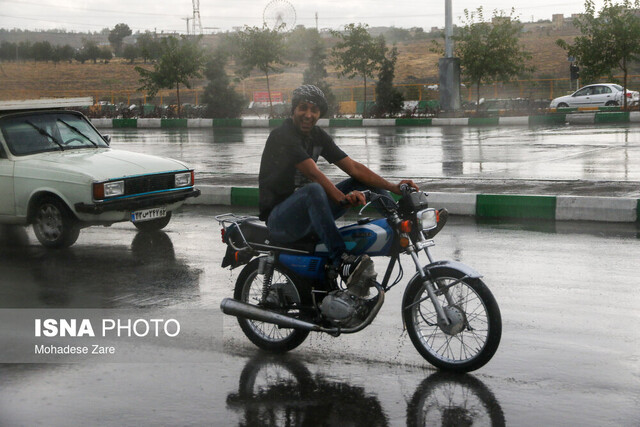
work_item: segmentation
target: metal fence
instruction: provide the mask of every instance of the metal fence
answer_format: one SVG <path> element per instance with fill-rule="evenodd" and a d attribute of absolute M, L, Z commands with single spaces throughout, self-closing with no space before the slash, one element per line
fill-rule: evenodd
<path fill-rule="evenodd" d="M 491 99 L 516 99 L 549 100 L 553 98 L 571 93 L 580 86 L 581 81 L 572 81 L 565 79 L 541 79 L 517 80 L 480 86 L 480 98 Z M 162 90 L 152 99 L 144 93 L 134 90 L 95 90 L 91 91 L 73 90 L 64 91 L 52 91 L 40 95 L 44 97 L 65 97 L 92 96 L 96 104 L 150 105 L 161 106 L 173 105 L 177 104 L 176 90 Z M 438 82 L 416 84 L 398 84 L 394 86 L 401 91 L 406 101 L 426 101 L 439 99 Z M 363 85 L 331 87 L 338 102 L 359 102 L 365 99 L 365 89 Z M 202 102 L 203 88 L 181 89 L 180 100 L 182 104 L 198 105 Z M 477 88 L 462 85 L 461 94 L 463 101 L 474 102 L 477 97 Z M 293 87 L 274 87 L 271 92 L 282 92 L 285 102 L 291 98 Z M 633 90 L 640 89 L 640 75 L 630 75 L 628 79 L 628 87 Z M 375 83 L 367 84 L 366 95 L 367 101 L 375 101 Z M 248 103 L 252 100 L 252 92 L 245 95 Z M 618 81 L 622 81 L 622 76 L 615 76 Z M 261 87 L 260 91 L 266 91 Z"/>

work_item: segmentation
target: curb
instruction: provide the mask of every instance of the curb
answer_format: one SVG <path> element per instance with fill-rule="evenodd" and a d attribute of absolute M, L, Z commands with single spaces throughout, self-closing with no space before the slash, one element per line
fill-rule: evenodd
<path fill-rule="evenodd" d="M 634 222 L 640 222 L 640 199 L 634 198 L 566 196 L 508 195 L 460 193 L 429 192 L 430 206 L 438 209 L 446 207 L 451 214 L 487 218 L 536 219 L 562 221 Z M 201 192 L 200 198 L 187 199 L 186 204 L 203 205 L 218 205 L 252 207 L 258 207 L 258 187 L 238 187 L 207 185 L 197 185 Z"/>
<path fill-rule="evenodd" d="M 575 112 L 575 109 L 559 109 L 558 111 L 543 115 L 508 117 L 435 118 L 362 119 L 350 119 L 342 118 L 320 119 L 317 125 L 321 127 L 375 127 L 428 126 L 529 126 L 542 125 L 567 124 L 634 123 L 640 123 L 640 111 L 599 111 Z M 220 128 L 230 127 L 239 128 L 273 128 L 279 126 L 285 119 L 156 119 L 150 118 L 128 119 L 108 119 L 100 118 L 91 120 L 95 127 L 102 128 Z"/>

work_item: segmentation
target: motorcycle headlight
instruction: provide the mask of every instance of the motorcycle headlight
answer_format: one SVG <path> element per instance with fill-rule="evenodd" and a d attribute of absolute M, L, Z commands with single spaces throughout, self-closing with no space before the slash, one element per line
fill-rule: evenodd
<path fill-rule="evenodd" d="M 436 209 L 432 208 L 422 210 L 417 213 L 417 221 L 422 231 L 426 231 L 431 230 L 437 227 L 437 214 Z"/>

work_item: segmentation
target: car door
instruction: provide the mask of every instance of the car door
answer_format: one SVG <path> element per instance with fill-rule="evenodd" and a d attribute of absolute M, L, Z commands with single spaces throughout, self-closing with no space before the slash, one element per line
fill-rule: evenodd
<path fill-rule="evenodd" d="M 592 87 L 588 86 L 581 89 L 573 94 L 571 98 L 571 104 L 570 106 L 574 107 L 578 107 L 587 106 L 591 100 L 590 98 L 592 94 Z"/>
<path fill-rule="evenodd" d="M 600 85 L 595 85 L 597 86 L 592 86 L 592 94 L 589 96 L 590 100 L 589 105 L 594 106 L 604 106 L 608 101 L 612 100 L 612 92 L 609 87 Z"/>
<path fill-rule="evenodd" d="M 15 216 L 14 185 L 14 162 L 8 158 L 7 153 L 1 142 L 0 145 L 0 218 L 7 216 Z"/>

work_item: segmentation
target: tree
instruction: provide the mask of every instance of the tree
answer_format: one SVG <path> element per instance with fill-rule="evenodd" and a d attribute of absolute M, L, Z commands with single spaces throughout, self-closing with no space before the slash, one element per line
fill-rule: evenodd
<path fill-rule="evenodd" d="M 39 42 L 35 42 L 31 47 L 32 56 L 35 61 L 47 61 L 52 59 L 53 53 L 53 48 L 51 44 L 47 41 L 41 41 Z"/>
<path fill-rule="evenodd" d="M 133 65 L 134 60 L 138 57 L 139 53 L 139 52 L 138 48 L 134 45 L 130 44 L 126 44 L 123 50 L 122 57 L 130 61 L 128 62 Z"/>
<path fill-rule="evenodd" d="M 77 52 L 76 56 L 76 60 L 82 63 L 88 60 L 92 60 L 94 64 L 97 63 L 97 59 L 101 57 L 102 51 L 98 46 L 96 42 L 87 39 L 83 39 L 83 47 Z"/>
<path fill-rule="evenodd" d="M 566 50 L 570 56 L 574 56 L 581 67 L 581 76 L 587 81 L 593 80 L 603 75 L 607 75 L 613 80 L 613 71 L 618 69 L 623 72 L 623 85 L 626 92 L 629 69 L 632 62 L 637 61 L 640 57 L 640 17 L 635 13 L 640 5 L 640 1 L 623 0 L 620 4 L 613 4 L 611 0 L 606 0 L 597 17 L 593 0 L 585 0 L 585 13 L 574 20 L 574 25 L 581 31 L 582 35 L 575 38 L 572 45 L 563 40 L 557 40 L 557 44 Z M 627 108 L 627 98 L 624 96 L 624 108 Z"/>
<path fill-rule="evenodd" d="M 74 56 L 74 50 L 69 44 L 62 46 L 55 46 L 53 49 L 52 59 L 55 64 L 61 61 L 68 61 L 70 64 Z"/>
<path fill-rule="evenodd" d="M 328 114 L 331 115 L 335 112 L 336 99 L 329 85 L 325 80 L 328 75 L 326 68 L 326 61 L 327 57 L 322 40 L 318 37 L 315 44 L 311 48 L 308 63 L 308 69 L 303 72 L 303 84 L 311 84 L 316 86 L 322 90 L 327 100 L 328 106 Z"/>
<path fill-rule="evenodd" d="M 403 96 L 393 85 L 393 81 L 395 73 L 395 65 L 397 61 L 398 53 L 398 49 L 394 46 L 390 51 L 389 56 L 385 56 L 381 65 L 376 86 L 376 103 L 374 113 L 377 116 L 392 116 L 402 111 L 404 100 Z"/>
<path fill-rule="evenodd" d="M 138 89 L 146 91 L 153 98 L 161 88 L 165 88 L 170 89 L 175 87 L 177 92 L 178 116 L 181 117 L 180 86 L 181 84 L 191 89 L 190 78 L 202 77 L 201 72 L 204 62 L 204 58 L 199 44 L 200 38 L 190 39 L 183 37 L 179 39 L 173 36 L 169 36 L 161 40 L 162 50 L 162 54 L 158 61 L 154 66 L 153 71 L 140 67 L 134 68 L 141 76 L 139 81 L 143 85 Z"/>
<path fill-rule="evenodd" d="M 121 23 L 118 24 L 109 32 L 108 39 L 113 48 L 116 55 L 120 56 L 122 52 L 123 41 L 125 37 L 132 35 L 132 31 L 127 24 Z"/>
<path fill-rule="evenodd" d="M 385 54 L 384 42 L 384 38 L 376 40 L 370 35 L 367 29 L 369 25 L 363 24 L 354 25 L 353 23 L 345 26 L 345 32 L 332 32 L 339 40 L 332 49 L 332 54 L 334 58 L 334 63 L 343 76 L 347 76 L 353 78 L 360 75 L 364 81 L 364 106 L 363 116 L 367 118 L 367 78 L 373 78 L 374 74 L 379 67 Z"/>
<path fill-rule="evenodd" d="M 149 60 L 156 60 L 160 57 L 161 53 L 161 44 L 158 40 L 151 32 L 146 32 L 139 36 L 136 41 L 136 44 L 145 63 Z"/>
<path fill-rule="evenodd" d="M 238 74 L 245 79 L 254 68 L 256 68 L 265 74 L 270 107 L 270 113 L 273 117 L 273 108 L 270 89 L 269 74 L 280 72 L 278 65 L 286 65 L 283 58 L 284 52 L 284 48 L 283 35 L 276 29 L 269 29 L 266 25 L 261 28 L 257 27 L 246 27 L 237 34 L 238 55 L 238 62 L 240 66 Z"/>
<path fill-rule="evenodd" d="M 465 10 L 464 26 L 458 28 L 452 39 L 456 42 L 455 53 L 460 59 L 460 63 L 462 74 L 469 83 L 476 86 L 477 98 L 477 108 L 479 107 L 480 93 L 480 88 L 483 83 L 490 83 L 498 81 L 506 81 L 527 71 L 532 71 L 533 67 L 527 67 L 525 62 L 532 57 L 520 44 L 518 36 L 522 27 L 519 21 L 513 18 L 513 10 L 511 15 L 507 16 L 501 11 L 494 11 L 492 22 L 485 22 L 483 14 L 483 10 L 480 6 L 475 13 Z"/>
<path fill-rule="evenodd" d="M 205 89 L 203 97 L 204 101 L 207 105 L 206 116 L 214 118 L 234 118 L 239 117 L 242 111 L 244 102 L 243 97 L 234 90 L 230 85 L 230 79 L 225 70 L 228 59 L 226 54 L 222 50 L 218 49 L 207 63 L 205 67 L 204 75 L 209 81 Z"/>

